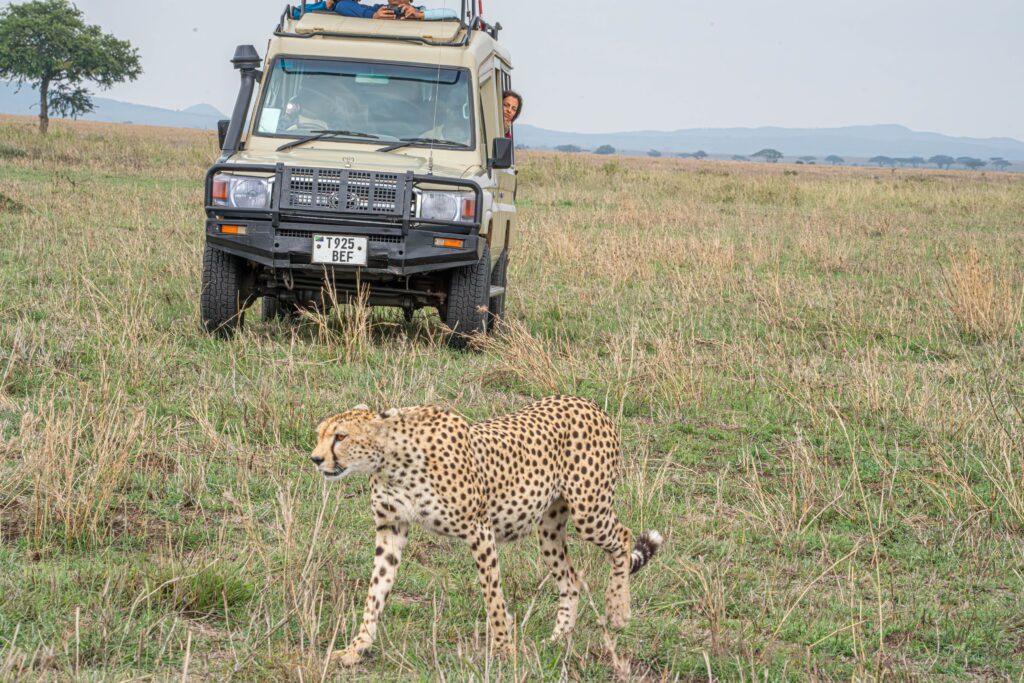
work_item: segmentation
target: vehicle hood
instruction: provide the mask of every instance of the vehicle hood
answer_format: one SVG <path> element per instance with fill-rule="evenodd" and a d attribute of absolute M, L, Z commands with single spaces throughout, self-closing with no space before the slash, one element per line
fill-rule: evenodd
<path fill-rule="evenodd" d="M 391 152 L 382 152 L 332 148 L 317 148 L 310 145 L 300 148 L 294 148 L 283 152 L 254 150 L 247 150 L 236 153 L 225 163 L 232 164 L 262 164 L 275 165 L 279 163 L 289 166 L 304 166 L 375 171 L 397 173 L 411 172 L 422 175 L 430 174 L 429 151 L 421 148 L 402 149 Z M 450 158 L 451 152 L 434 150 L 433 175 L 461 178 L 469 174 L 479 164 L 459 164 Z"/>

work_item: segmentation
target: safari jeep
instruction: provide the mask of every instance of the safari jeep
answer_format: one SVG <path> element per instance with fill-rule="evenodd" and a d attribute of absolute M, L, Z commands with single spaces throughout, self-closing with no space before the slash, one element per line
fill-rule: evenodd
<path fill-rule="evenodd" d="M 460 19 L 434 22 L 360 19 L 303 10 L 297 19 L 287 7 L 261 61 L 253 46 L 239 46 L 232 61 L 242 80 L 232 118 L 219 124 L 220 158 L 207 174 L 205 187 L 206 227 L 200 314 L 206 331 L 228 337 L 242 325 L 245 309 L 261 297 L 263 318 L 284 317 L 303 307 L 326 307 L 362 296 L 369 305 L 401 307 L 409 319 L 417 308 L 434 307 L 451 330 L 450 345 L 463 348 L 468 335 L 484 331 L 504 313 L 509 244 L 514 230 L 516 181 L 512 140 L 505 137 L 500 98 L 510 84 L 511 56 L 496 40 L 500 27 L 482 21 L 470 0 L 463 0 Z"/>

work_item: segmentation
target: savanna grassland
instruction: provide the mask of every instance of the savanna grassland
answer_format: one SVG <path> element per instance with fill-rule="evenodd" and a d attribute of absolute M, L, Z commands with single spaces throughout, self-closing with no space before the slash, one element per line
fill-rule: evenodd
<path fill-rule="evenodd" d="M 605 680 L 1021 680 L 1024 675 L 1024 177 L 1010 174 L 829 168 L 539 154 L 520 155 L 520 232 L 513 241 L 508 322 L 477 354 L 449 351 L 436 315 L 421 312 L 407 325 L 398 312 L 343 307 L 293 323 L 264 322 L 251 310 L 244 333 L 225 344 L 199 329 L 203 173 L 217 151 L 212 133 L 60 122 L 41 140 L 29 119 L 3 118 L 0 127 L 0 678 L 24 680 Z M 327 486 L 307 460 L 316 422 L 327 414 L 366 401 L 378 409 L 432 402 L 481 420 L 558 391 L 586 396 L 604 406 L 622 428 L 625 458 L 616 507 L 629 527 L 661 529 L 667 546 L 633 582 L 633 623 L 620 635 L 607 634 L 598 618 L 609 563 L 592 547 L 571 543 L 574 561 L 590 584 L 574 639 L 550 644 L 557 595 L 531 540 L 501 550 L 504 589 L 517 620 L 518 655 L 498 663 L 485 657 L 483 604 L 471 558 L 461 545 L 414 530 L 376 645 L 365 665 L 348 673 L 329 667 L 325 654 L 346 642 L 360 618 L 374 547 L 365 478 Z"/>

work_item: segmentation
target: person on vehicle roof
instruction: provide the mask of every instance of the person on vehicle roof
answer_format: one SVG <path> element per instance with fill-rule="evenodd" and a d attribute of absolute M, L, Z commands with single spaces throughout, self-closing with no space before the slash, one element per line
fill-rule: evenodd
<path fill-rule="evenodd" d="M 411 4 L 411 0 L 390 0 L 387 4 L 363 5 L 357 0 L 325 0 L 319 2 L 307 3 L 305 8 L 307 12 L 316 11 L 332 11 L 343 16 L 352 17 L 391 20 L 422 20 L 431 21 L 458 20 L 458 13 L 452 9 L 427 9 L 421 6 L 415 6 Z M 292 7 L 293 18 L 297 19 L 301 17 L 303 10 L 299 7 Z"/>
<path fill-rule="evenodd" d="M 502 104 L 505 134 L 505 138 L 512 138 L 512 127 L 515 120 L 521 115 L 522 109 L 522 98 L 520 94 L 513 90 L 507 90 L 503 92 Z"/>

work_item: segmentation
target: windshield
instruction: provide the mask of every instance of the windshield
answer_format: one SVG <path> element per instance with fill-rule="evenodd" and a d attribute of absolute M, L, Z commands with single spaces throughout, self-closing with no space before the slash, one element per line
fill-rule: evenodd
<path fill-rule="evenodd" d="M 415 138 L 442 140 L 469 147 L 473 145 L 472 104 L 469 72 L 462 69 L 339 60 L 280 58 L 275 62 L 257 118 L 256 135 L 301 138 L 326 130 L 364 134 L 359 141 L 373 142 L 369 136 L 380 138 L 376 144 Z M 414 142 L 421 145 L 429 146 L 429 142 Z"/>

